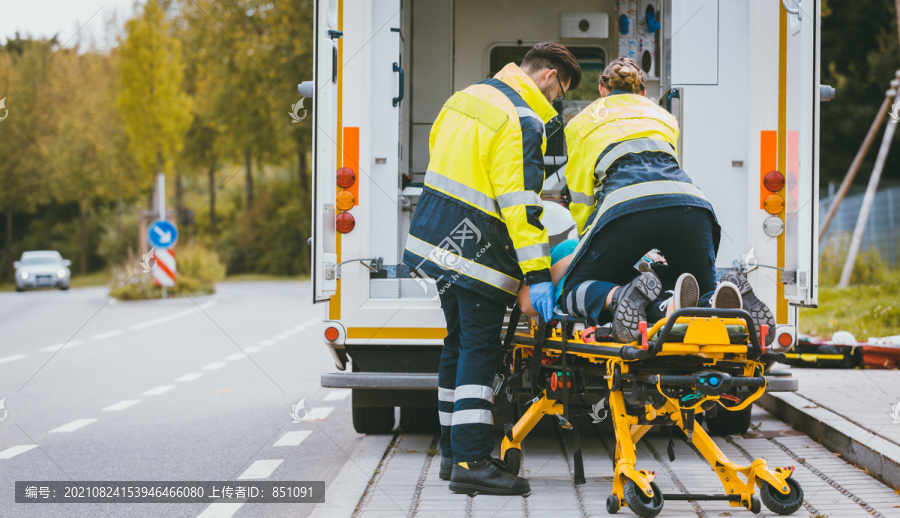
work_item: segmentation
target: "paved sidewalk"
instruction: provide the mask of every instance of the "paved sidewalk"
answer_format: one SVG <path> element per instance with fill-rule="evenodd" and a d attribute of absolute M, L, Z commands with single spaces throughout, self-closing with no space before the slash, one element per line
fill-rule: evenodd
<path fill-rule="evenodd" d="M 799 381 L 799 390 L 795 393 L 773 393 L 765 395 L 760 401 L 761 406 L 810 436 L 818 439 L 821 443 L 847 460 L 867 469 L 870 473 L 889 485 L 900 488 L 900 372 L 893 370 L 801 368 L 795 367 L 790 370 Z"/>

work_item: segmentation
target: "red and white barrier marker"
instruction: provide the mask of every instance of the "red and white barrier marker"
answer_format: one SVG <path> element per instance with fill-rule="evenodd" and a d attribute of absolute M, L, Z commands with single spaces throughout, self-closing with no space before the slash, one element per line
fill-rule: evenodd
<path fill-rule="evenodd" d="M 154 250 L 155 267 L 152 271 L 153 280 L 155 285 L 166 287 L 174 287 L 176 274 L 176 262 L 173 249 L 157 249 Z"/>

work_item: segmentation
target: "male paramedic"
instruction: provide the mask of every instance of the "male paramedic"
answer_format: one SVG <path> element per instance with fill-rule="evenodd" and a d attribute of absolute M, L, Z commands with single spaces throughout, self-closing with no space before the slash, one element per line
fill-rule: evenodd
<path fill-rule="evenodd" d="M 516 495 L 531 491 L 527 480 L 507 471 L 505 464 L 493 458 L 492 385 L 501 357 L 500 333 L 507 306 L 514 303 L 522 280 L 530 287 L 530 303 L 549 321 L 554 305 L 547 232 L 539 221 L 543 210 L 540 195 L 544 179 L 543 156 L 546 144 L 545 124 L 558 114 L 550 104 L 580 83 L 582 73 L 574 56 L 560 43 L 540 42 L 526 54 L 520 67 L 511 62 L 493 77 L 454 94 L 443 106 L 430 132 L 430 160 L 421 197 L 411 223 L 403 259 L 414 275 L 426 275 L 435 280 L 447 326 L 439 369 L 438 409 L 441 426 L 441 479 L 449 479 L 451 492 Z"/>

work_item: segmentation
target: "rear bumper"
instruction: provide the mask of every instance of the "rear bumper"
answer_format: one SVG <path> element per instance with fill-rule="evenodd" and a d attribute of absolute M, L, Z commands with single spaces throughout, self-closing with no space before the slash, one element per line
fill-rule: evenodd
<path fill-rule="evenodd" d="M 394 390 L 436 390 L 438 386 L 438 375 L 434 373 L 388 373 L 366 372 L 342 372 L 322 374 L 321 385 L 328 388 L 371 389 Z M 790 376 L 767 376 L 767 392 L 792 392 L 798 390 L 798 380 Z"/>

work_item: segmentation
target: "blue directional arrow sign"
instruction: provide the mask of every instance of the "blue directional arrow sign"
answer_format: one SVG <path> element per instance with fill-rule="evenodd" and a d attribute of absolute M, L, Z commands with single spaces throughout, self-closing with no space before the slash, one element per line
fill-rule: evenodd
<path fill-rule="evenodd" d="M 177 240 L 178 234 L 176 226 L 173 223 L 166 220 L 156 220 L 148 227 L 148 237 L 152 246 L 165 249 L 174 246 Z"/>

